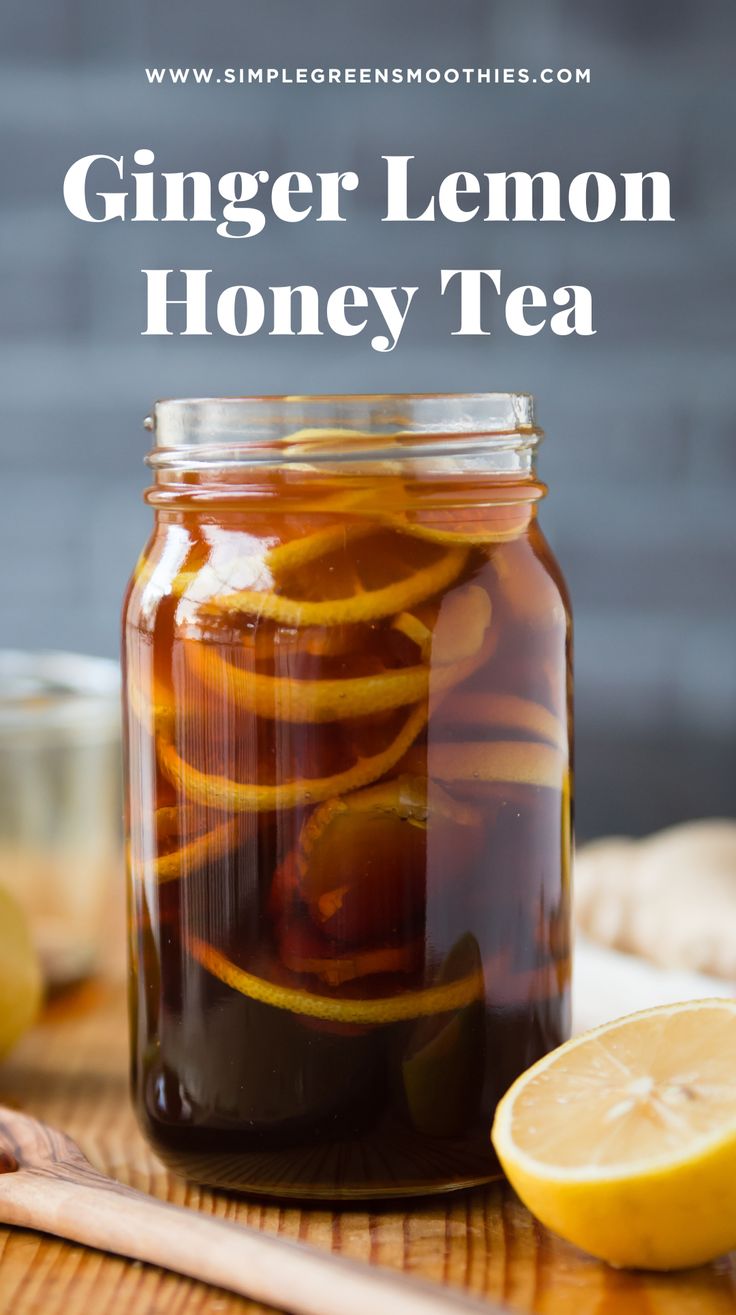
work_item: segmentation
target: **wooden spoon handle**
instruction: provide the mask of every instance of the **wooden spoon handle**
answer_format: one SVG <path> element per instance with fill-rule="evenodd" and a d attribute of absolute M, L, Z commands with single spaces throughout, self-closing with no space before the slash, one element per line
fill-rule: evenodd
<path fill-rule="evenodd" d="M 23 1168 L 0 1176 L 0 1215 L 5 1223 L 36 1229 L 133 1259 L 151 1263 L 299 1315 L 450 1315 L 454 1312 L 483 1312 L 488 1315 L 498 1308 L 464 1294 L 332 1254 L 307 1245 L 165 1203 L 100 1176 L 91 1184 L 47 1171 Z"/>

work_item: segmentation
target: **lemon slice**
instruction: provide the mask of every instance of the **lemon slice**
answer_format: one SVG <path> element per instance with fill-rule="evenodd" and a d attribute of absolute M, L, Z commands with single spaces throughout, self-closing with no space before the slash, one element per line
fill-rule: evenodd
<path fill-rule="evenodd" d="M 453 605 L 442 610 L 437 626 L 432 651 L 437 653 L 437 665 L 421 664 L 396 670 L 387 670 L 368 676 L 304 680 L 266 674 L 236 665 L 200 641 L 185 641 L 184 649 L 188 666 L 204 685 L 252 714 L 271 720 L 318 723 L 388 711 L 424 700 L 430 691 L 434 697 L 466 678 L 475 668 L 491 618 L 491 602 L 485 590 L 470 584 L 446 601 Z"/>
<path fill-rule="evenodd" d="M 375 534 L 375 526 L 369 522 L 354 524 L 342 523 L 317 530 L 310 534 L 286 541 L 271 548 L 265 555 L 265 563 L 276 579 L 309 563 L 322 556 L 345 547 L 349 541 Z"/>
<path fill-rule="evenodd" d="M 168 806 L 159 808 L 155 815 L 156 832 L 160 842 L 181 840 L 183 835 L 188 836 L 184 841 L 133 868 L 133 875 L 163 883 L 184 878 L 191 872 L 224 855 L 233 843 L 236 827 L 235 818 L 218 823 L 215 827 L 190 837 L 187 833 L 190 824 L 189 815 L 192 811 L 184 807 Z"/>
<path fill-rule="evenodd" d="M 575 1038 L 532 1066 L 515 1082 L 498 1106 L 491 1139 L 507 1176 L 526 1206 L 552 1230 L 598 1257 L 616 1265 L 656 1269 L 683 1268 L 707 1262 L 736 1246 L 736 999 L 712 999 L 664 1006 L 623 1018 Z"/>
<path fill-rule="evenodd" d="M 189 951 L 199 964 L 230 988 L 265 1004 L 297 1014 L 335 1022 L 345 1022 L 365 1025 L 384 1024 L 449 1012 L 467 1005 L 483 997 L 484 983 L 482 970 L 478 969 L 458 980 L 382 998 L 337 998 L 278 984 L 255 975 L 235 964 L 214 947 L 194 936 L 189 936 L 186 943 Z"/>
<path fill-rule="evenodd" d="M 218 694 L 224 695 L 242 709 L 262 718 L 285 722 L 322 723 L 390 711 L 426 699 L 431 688 L 435 695 L 457 683 L 468 673 L 465 664 L 448 665 L 433 672 L 427 664 L 380 672 L 369 676 L 306 680 L 277 677 L 236 666 L 203 643 L 188 641 L 185 650 L 188 665 L 204 686 Z"/>
<path fill-rule="evenodd" d="M 241 590 L 213 597 L 202 603 L 202 610 L 214 612 L 246 612 L 290 626 L 347 624 L 377 620 L 406 610 L 448 587 L 461 572 L 467 559 L 466 549 L 452 547 L 430 564 L 420 567 L 407 577 L 376 588 L 352 592 L 349 596 L 316 601 L 295 598 L 273 592 L 250 590 Z"/>
<path fill-rule="evenodd" d="M 316 803 L 371 783 L 385 774 L 404 756 L 426 724 L 428 715 L 426 707 L 421 705 L 411 711 L 401 729 L 388 746 L 372 756 L 358 758 L 352 766 L 330 776 L 312 779 L 304 778 L 272 784 L 233 781 L 228 778 L 202 773 L 180 757 L 167 731 L 162 729 L 158 738 L 158 755 L 160 767 L 167 778 L 186 798 L 212 809 L 235 813 L 266 811 L 291 808 L 311 803 Z"/>

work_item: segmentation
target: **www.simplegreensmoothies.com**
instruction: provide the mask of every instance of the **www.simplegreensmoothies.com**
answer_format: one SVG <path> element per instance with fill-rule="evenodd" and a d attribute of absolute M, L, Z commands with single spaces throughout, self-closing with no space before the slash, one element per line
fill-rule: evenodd
<path fill-rule="evenodd" d="M 388 85 L 518 85 L 529 84 L 588 85 L 591 81 L 591 68 L 543 68 L 535 72 L 527 68 L 502 67 L 333 67 L 297 68 L 255 66 L 223 69 L 200 67 L 145 67 L 146 81 L 152 85 L 172 84 L 219 85 Z"/>

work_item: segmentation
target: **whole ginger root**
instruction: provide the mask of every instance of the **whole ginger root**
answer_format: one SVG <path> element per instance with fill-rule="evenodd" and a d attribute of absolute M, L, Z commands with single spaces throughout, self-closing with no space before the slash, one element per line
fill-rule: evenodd
<path fill-rule="evenodd" d="M 637 954 L 664 967 L 686 969 L 736 981 L 736 821 L 707 819 L 674 826 L 643 840 L 608 838 L 589 843 L 578 854 L 575 872 L 575 912 L 577 928 L 591 939 L 626 952 Z"/>

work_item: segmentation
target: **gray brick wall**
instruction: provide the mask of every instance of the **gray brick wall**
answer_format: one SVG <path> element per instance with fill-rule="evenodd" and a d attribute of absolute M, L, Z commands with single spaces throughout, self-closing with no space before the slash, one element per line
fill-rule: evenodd
<path fill-rule="evenodd" d="M 133 0 L 115 7 L 84 0 L 5 0 L 0 61 L 0 169 L 5 180 L 0 215 L 0 409 L 5 499 L 0 525 L 0 643 L 116 652 L 119 595 L 147 528 L 140 422 L 154 396 L 179 393 L 525 388 L 536 392 L 549 437 L 540 464 L 552 490 L 543 518 L 568 575 L 576 605 L 582 832 L 654 825 L 699 811 L 733 811 L 736 680 L 733 323 L 734 94 L 731 65 L 736 23 L 730 2 L 535 0 L 309 0 Z M 202 225 L 81 225 L 65 213 L 60 194 L 65 167 L 92 150 L 127 154 L 145 144 L 165 168 L 356 168 L 362 180 L 345 227 L 273 225 L 251 242 L 224 242 Z M 361 340 L 142 340 L 143 266 L 216 266 L 220 281 L 418 282 L 434 312 L 416 315 L 395 353 L 380 358 Z M 450 169 L 556 168 L 565 178 L 581 170 L 664 169 L 672 176 L 675 225 L 381 226 L 381 154 L 414 153 L 418 196 Z M 581 88 L 252 89 L 148 88 L 142 65 L 261 63 L 591 65 L 593 85 Z M 507 282 L 590 283 L 599 331 L 596 340 L 517 339 L 500 332 L 485 341 L 451 339 L 450 310 L 435 297 L 440 266 L 501 265 Z"/>

